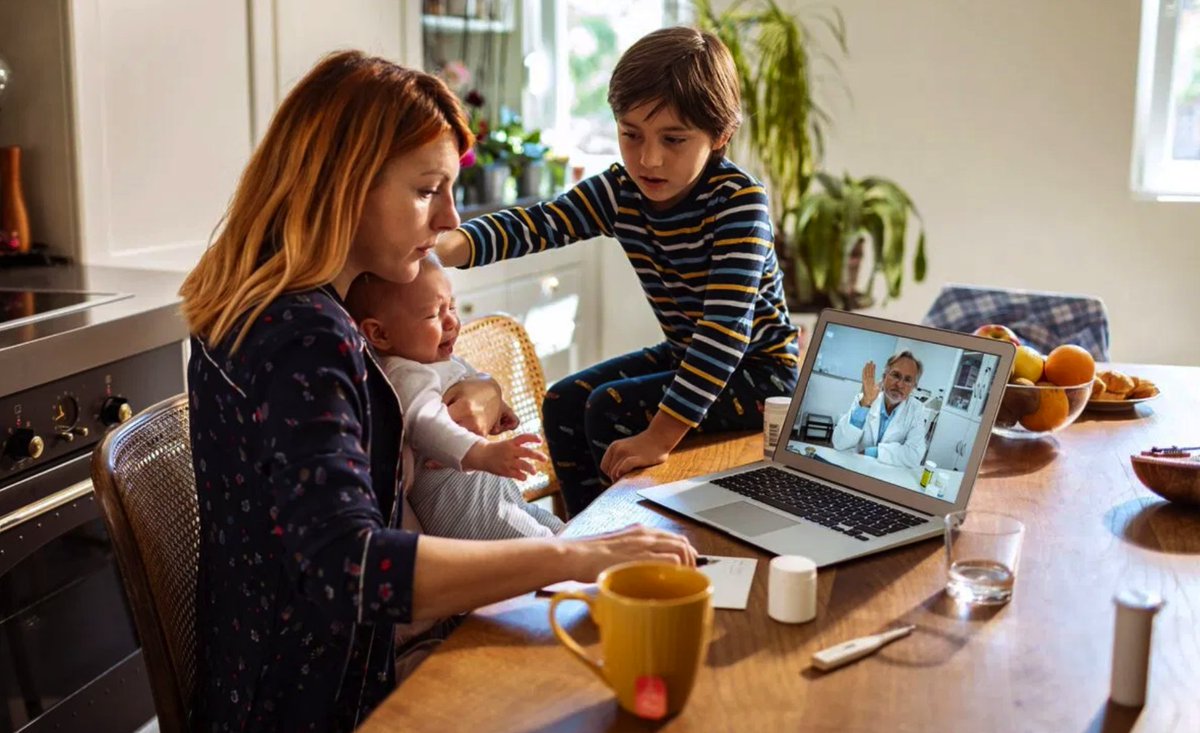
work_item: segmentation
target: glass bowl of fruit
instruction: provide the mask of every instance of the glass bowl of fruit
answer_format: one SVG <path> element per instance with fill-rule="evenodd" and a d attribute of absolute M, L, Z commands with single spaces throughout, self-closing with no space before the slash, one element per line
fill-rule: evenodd
<path fill-rule="evenodd" d="M 1045 357 L 1028 345 L 1019 346 L 1010 381 L 1005 390 L 992 432 L 1006 438 L 1034 438 L 1059 431 L 1073 423 L 1086 408 L 1092 393 L 1095 362 L 1086 349 L 1073 345 L 1058 346 Z"/>
<path fill-rule="evenodd" d="M 993 429 L 993 433 L 1008 438 L 1034 438 L 1064 429 L 1076 420 L 1086 407 L 1092 391 L 1092 383 L 1062 387 L 1046 382 L 1040 384 L 1024 381 L 1029 383 L 1009 383 L 1006 387 Z"/>

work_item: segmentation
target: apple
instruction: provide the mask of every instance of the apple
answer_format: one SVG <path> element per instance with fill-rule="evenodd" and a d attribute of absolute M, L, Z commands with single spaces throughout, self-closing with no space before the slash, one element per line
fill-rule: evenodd
<path fill-rule="evenodd" d="M 978 327 L 973 333 L 973 335 L 998 340 L 1011 342 L 1014 346 L 1020 347 L 1021 343 L 1018 337 L 1011 329 L 1006 326 L 998 324 L 989 324 Z"/>
<path fill-rule="evenodd" d="M 1018 347 L 1012 370 L 1012 376 L 1018 380 L 1022 378 L 1033 384 L 1042 379 L 1044 370 L 1045 358 L 1035 349 L 1027 344 Z"/>

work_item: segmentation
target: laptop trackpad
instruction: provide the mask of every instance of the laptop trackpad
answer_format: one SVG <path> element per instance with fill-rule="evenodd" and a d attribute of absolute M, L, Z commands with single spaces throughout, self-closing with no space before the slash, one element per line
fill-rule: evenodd
<path fill-rule="evenodd" d="M 697 515 L 717 525 L 744 536 L 757 536 L 795 525 L 796 522 L 743 501 L 737 501 L 732 503 L 696 512 Z"/>

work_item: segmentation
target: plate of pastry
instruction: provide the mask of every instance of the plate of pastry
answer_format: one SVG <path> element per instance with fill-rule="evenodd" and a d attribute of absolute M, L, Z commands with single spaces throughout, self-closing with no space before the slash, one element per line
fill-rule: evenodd
<path fill-rule="evenodd" d="M 1103 370 L 1097 372 L 1093 381 L 1092 394 L 1087 404 L 1087 409 L 1094 411 L 1124 411 L 1133 409 L 1135 405 L 1147 402 L 1158 397 L 1160 390 L 1151 380 L 1123 373 L 1116 370 Z"/>

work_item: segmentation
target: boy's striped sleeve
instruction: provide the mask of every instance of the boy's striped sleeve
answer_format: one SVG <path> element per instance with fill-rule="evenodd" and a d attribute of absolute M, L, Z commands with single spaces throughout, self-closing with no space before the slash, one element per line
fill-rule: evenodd
<path fill-rule="evenodd" d="M 713 215 L 710 269 L 704 294 L 702 313 L 679 368 L 660 405 L 660 409 L 693 428 L 699 424 L 740 363 L 750 343 L 756 301 L 773 244 L 773 236 L 767 196 L 761 184 L 742 187 L 723 201 L 721 209 Z"/>
<path fill-rule="evenodd" d="M 470 255 L 466 267 L 474 267 L 559 247 L 601 235 L 612 236 L 617 209 L 618 180 L 613 168 L 583 181 L 552 201 L 540 203 L 527 208 L 516 207 L 478 217 L 463 223 L 458 230 L 466 233 L 470 246 Z"/>

